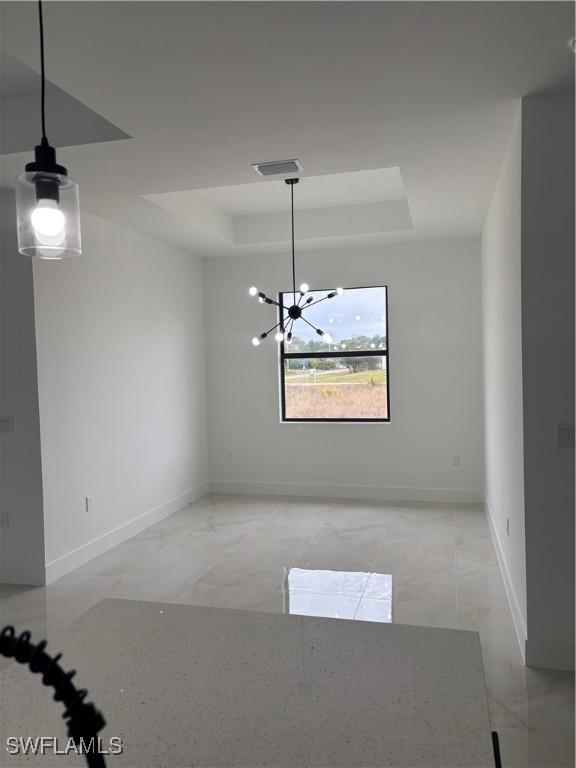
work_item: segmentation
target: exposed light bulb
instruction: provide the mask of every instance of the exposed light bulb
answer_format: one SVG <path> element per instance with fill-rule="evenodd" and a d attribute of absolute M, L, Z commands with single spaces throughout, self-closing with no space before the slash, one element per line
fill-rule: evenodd
<path fill-rule="evenodd" d="M 333 342 L 333 338 L 332 337 L 329 333 L 325 332 L 321 334 L 323 339 L 326 343 L 331 343 Z"/>
<path fill-rule="evenodd" d="M 264 303 L 264 298 L 261 297 L 263 296 L 259 296 L 259 299 L 258 299 L 260 303 Z"/>
<path fill-rule="evenodd" d="M 54 200 L 40 200 L 37 206 L 31 214 L 31 219 L 32 225 L 36 233 L 42 237 L 54 237 L 64 232 L 66 223 L 64 215 Z"/>
<path fill-rule="evenodd" d="M 303 293 L 309 292 L 310 288 L 309 284 L 304 282 L 300 286 L 300 291 Z"/>
<path fill-rule="evenodd" d="M 258 293 L 258 289 L 255 287 L 253 286 L 249 288 L 249 294 L 250 296 L 254 296 Z"/>
<path fill-rule="evenodd" d="M 50 248 L 38 247 L 39 254 L 39 258 L 43 260 L 62 260 L 63 248 Z"/>
<path fill-rule="evenodd" d="M 291 331 L 290 333 L 287 334 L 286 341 L 287 344 L 291 344 L 293 340 Z"/>
<path fill-rule="evenodd" d="M 337 295 L 342 295 L 344 293 L 344 289 L 341 287 L 337 287 L 336 290 Z"/>
<path fill-rule="evenodd" d="M 283 341 L 284 337 L 284 334 L 281 332 L 277 332 L 275 335 L 275 339 L 278 343 L 279 342 Z"/>
<path fill-rule="evenodd" d="M 252 345 L 257 346 L 259 346 L 260 345 L 260 341 L 257 337 L 253 337 L 252 340 Z"/>

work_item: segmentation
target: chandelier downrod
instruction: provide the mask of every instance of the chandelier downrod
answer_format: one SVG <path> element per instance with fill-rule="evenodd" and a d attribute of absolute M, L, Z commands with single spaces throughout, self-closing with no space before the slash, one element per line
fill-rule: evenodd
<path fill-rule="evenodd" d="M 290 186 L 291 218 L 291 243 L 293 303 L 290 307 L 286 308 L 254 286 L 249 289 L 249 294 L 254 297 L 258 297 L 260 303 L 272 304 L 280 309 L 280 319 L 273 327 L 257 336 L 253 337 L 252 342 L 253 346 L 259 346 L 262 340 L 266 339 L 269 334 L 277 329 L 274 340 L 291 344 L 294 324 L 297 320 L 302 320 L 312 328 L 328 345 L 333 341 L 330 335 L 314 325 L 303 315 L 304 311 L 319 303 L 343 293 L 344 289 L 339 287 L 329 292 L 320 299 L 315 300 L 313 294 L 305 298 L 310 289 L 307 283 L 302 283 L 298 292 L 296 288 L 295 239 L 294 186 L 299 182 L 299 178 L 284 179 L 286 184 Z"/>

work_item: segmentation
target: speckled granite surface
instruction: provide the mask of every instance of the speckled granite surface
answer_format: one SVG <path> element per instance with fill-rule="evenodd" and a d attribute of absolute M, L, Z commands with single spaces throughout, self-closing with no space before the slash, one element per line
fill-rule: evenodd
<path fill-rule="evenodd" d="M 64 650 L 64 668 L 78 668 L 77 685 L 89 688 L 89 697 L 105 714 L 108 724 L 102 735 L 105 742 L 112 736 L 122 737 L 124 754 L 108 757 L 108 766 L 284 766 L 294 768 L 309 766 L 404 766 L 487 768 L 493 766 L 488 712 L 478 635 L 472 632 L 123 600 L 105 600 L 76 620 L 48 650 Z M 83 765 L 83 759 L 75 756 L 22 757 L 6 755 L 6 736 L 65 735 L 60 705 L 51 702 L 49 690 L 19 665 L 13 664 L 0 675 L 2 756 L 0 765 Z"/>

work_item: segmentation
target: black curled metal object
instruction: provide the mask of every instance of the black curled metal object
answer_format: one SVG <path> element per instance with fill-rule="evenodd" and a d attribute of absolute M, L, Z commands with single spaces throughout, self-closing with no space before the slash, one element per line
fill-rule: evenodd
<path fill-rule="evenodd" d="M 76 673 L 75 670 L 65 672 L 60 665 L 61 653 L 53 657 L 46 652 L 47 641 L 44 640 L 37 644 L 32 643 L 30 631 L 25 631 L 17 636 L 13 626 L 5 626 L 0 633 L 0 655 L 7 658 L 13 658 L 21 664 L 26 664 L 33 673 L 41 674 L 44 685 L 54 688 L 54 700 L 64 703 L 65 710 L 62 716 L 67 720 L 68 735 L 79 749 L 89 746 L 84 752 L 89 768 L 105 768 L 104 756 L 94 747 L 98 744 L 98 734 L 106 725 L 105 719 L 93 704 L 85 702 L 88 690 L 76 688 L 72 680 Z"/>

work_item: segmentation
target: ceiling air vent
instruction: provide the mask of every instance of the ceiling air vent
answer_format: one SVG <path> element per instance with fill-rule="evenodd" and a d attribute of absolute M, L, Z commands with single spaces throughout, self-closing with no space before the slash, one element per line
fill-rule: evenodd
<path fill-rule="evenodd" d="M 251 164 L 252 166 L 257 173 L 262 176 L 287 175 L 297 173 L 303 170 L 302 163 L 297 159 L 291 159 L 289 160 L 275 161 Z"/>

